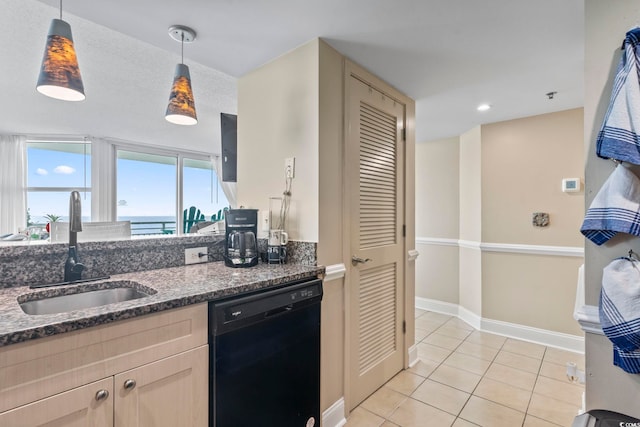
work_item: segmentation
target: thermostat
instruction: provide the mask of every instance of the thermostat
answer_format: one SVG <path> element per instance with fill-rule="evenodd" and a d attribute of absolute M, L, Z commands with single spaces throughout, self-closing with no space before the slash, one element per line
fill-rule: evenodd
<path fill-rule="evenodd" d="M 581 189 L 581 182 L 580 178 L 566 178 L 562 180 L 562 191 L 565 192 L 579 192 Z"/>

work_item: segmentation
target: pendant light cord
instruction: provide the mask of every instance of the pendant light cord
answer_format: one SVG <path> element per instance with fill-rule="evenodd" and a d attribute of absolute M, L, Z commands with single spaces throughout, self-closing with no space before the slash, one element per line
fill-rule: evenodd
<path fill-rule="evenodd" d="M 181 34 L 181 63 L 184 64 L 184 31 L 182 31 Z"/>
<path fill-rule="evenodd" d="M 62 20 L 62 0 L 60 0 L 60 20 Z"/>

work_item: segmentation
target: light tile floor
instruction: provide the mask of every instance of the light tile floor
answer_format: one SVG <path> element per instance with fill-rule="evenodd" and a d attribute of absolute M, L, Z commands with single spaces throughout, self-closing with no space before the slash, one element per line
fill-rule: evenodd
<path fill-rule="evenodd" d="M 351 412 L 345 427 L 444 427 L 448 426 L 459 427 L 545 427 L 570 426 L 582 402 L 583 386 L 569 382 L 565 374 L 566 362 L 574 362 L 584 371 L 584 356 L 578 354 L 478 331 L 455 317 L 416 309 L 416 338 L 419 360 L 415 366 L 399 373 Z"/>

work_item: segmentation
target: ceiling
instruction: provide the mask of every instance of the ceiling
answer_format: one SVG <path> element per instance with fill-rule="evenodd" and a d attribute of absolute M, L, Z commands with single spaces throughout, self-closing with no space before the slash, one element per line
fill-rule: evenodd
<path fill-rule="evenodd" d="M 84 108 L 92 107 L 94 116 L 85 118 L 88 122 L 131 108 L 130 119 L 113 119 L 111 126 L 88 129 L 90 134 L 148 142 L 181 137 L 193 140 L 197 150 L 219 134 L 218 111 L 234 112 L 237 108 L 235 94 L 237 78 L 316 37 L 320 37 L 342 53 L 416 100 L 416 141 L 420 142 L 458 135 L 480 124 L 575 108 L 583 106 L 584 20 L 584 0 L 483 0 L 184 0 L 180 1 L 152 0 L 68 0 L 63 3 L 63 18 L 71 24 L 87 94 Z M 28 91 L 33 92 L 49 20 L 57 16 L 58 0 L 23 1 L 0 0 L 3 9 L 11 12 L 0 19 L 5 29 L 13 27 L 21 37 L 28 27 L 34 47 L 24 41 L 18 52 L 11 53 L 6 41 L 0 41 L 0 54 L 5 62 L 8 54 L 22 58 L 37 71 L 0 70 L 15 73 L 28 81 Z M 185 63 L 190 66 L 200 123 L 192 129 L 161 123 L 175 63 L 179 60 L 180 46 L 167 35 L 167 28 L 175 23 L 190 26 L 198 32 L 196 42 L 185 45 Z M 124 94 L 104 87 L 108 83 L 149 94 L 128 98 Z M 60 106 L 60 102 L 33 94 L 34 102 Z M 84 131 L 77 121 L 61 132 Z M 476 106 L 486 102 L 493 107 L 487 112 L 477 112 Z M 133 109 L 154 110 L 148 117 L 141 117 Z M 122 77 L 112 82 L 115 62 Z M 137 122 L 146 119 L 148 135 Z M 552 100 L 544 94 L 552 91 L 558 92 Z M 129 135 L 125 129 L 140 127 Z M 75 115 L 83 107 L 73 106 Z"/>

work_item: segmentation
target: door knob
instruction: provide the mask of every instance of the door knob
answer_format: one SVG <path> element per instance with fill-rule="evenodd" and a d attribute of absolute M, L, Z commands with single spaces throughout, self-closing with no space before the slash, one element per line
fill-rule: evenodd
<path fill-rule="evenodd" d="M 370 258 L 363 259 L 354 255 L 352 257 L 352 265 L 355 266 L 358 264 L 367 262 L 372 261 Z"/>
<path fill-rule="evenodd" d="M 95 399 L 96 401 L 100 401 L 108 398 L 109 394 L 108 390 L 103 389 L 96 391 Z"/>
<path fill-rule="evenodd" d="M 124 389 L 129 390 L 133 389 L 136 385 L 136 381 L 133 379 L 127 379 L 124 383 Z"/>

